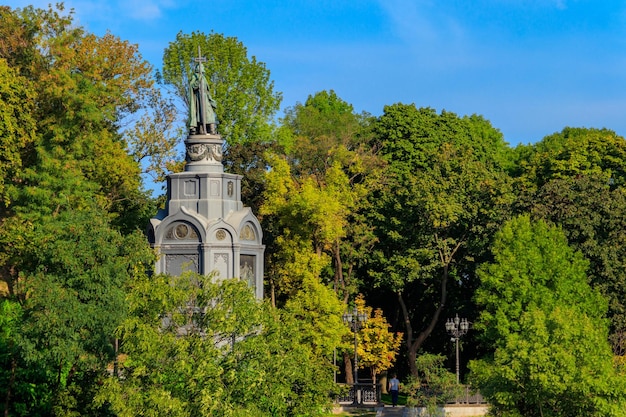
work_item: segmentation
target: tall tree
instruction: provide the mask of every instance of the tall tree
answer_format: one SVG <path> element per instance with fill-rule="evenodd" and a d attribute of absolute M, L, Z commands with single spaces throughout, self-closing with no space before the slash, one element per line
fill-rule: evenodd
<path fill-rule="evenodd" d="M 537 143 L 516 148 L 516 169 L 526 187 L 539 187 L 552 179 L 569 177 L 579 175 L 601 174 L 606 175 L 616 185 L 624 185 L 626 181 L 625 163 L 626 155 L 626 140 L 609 129 L 581 128 L 566 127 L 560 132 L 547 136 Z"/>
<path fill-rule="evenodd" d="M 368 127 L 372 116 L 355 114 L 352 106 L 341 99 L 332 90 L 319 92 L 309 96 L 304 104 L 300 103 L 286 110 L 282 123 L 285 131 L 284 146 L 285 174 L 290 177 L 290 192 L 299 193 L 303 198 L 306 190 L 314 191 L 309 198 L 310 203 L 316 205 L 317 209 L 303 205 L 297 209 L 284 211 L 292 216 L 301 216 L 305 222 L 320 222 L 317 231 L 328 230 L 324 237 L 313 229 L 299 236 L 308 241 L 315 251 L 329 257 L 332 266 L 324 271 L 323 279 L 332 284 L 345 303 L 358 291 L 358 284 L 362 279 L 355 274 L 356 266 L 363 262 L 366 252 L 374 243 L 370 228 L 364 221 L 361 211 L 366 200 L 365 196 L 381 183 L 375 179 L 380 175 L 382 163 L 369 142 Z M 277 194 L 287 202 L 296 202 L 295 196 Z M 268 200 L 272 201 L 273 195 L 278 189 L 268 190 Z M 318 214 L 312 216 L 306 211 L 320 209 Z M 294 231 L 294 225 L 303 221 L 297 220 L 287 227 Z M 279 228 L 286 228 L 287 224 L 275 224 Z M 315 204 L 313 199 L 316 195 L 320 197 Z M 287 220 L 279 216 L 278 223 Z"/>
<path fill-rule="evenodd" d="M 137 47 L 110 34 L 98 37 L 73 24 L 73 13 L 65 14 L 61 5 L 59 9 L 44 10 L 31 7 L 13 10 L 3 7 L 0 11 L 6 36 L 0 50 L 1 57 L 33 86 L 32 104 L 24 103 L 22 114 L 28 112 L 35 124 L 33 145 L 28 147 L 22 156 L 23 166 L 14 181 L 22 191 L 32 186 L 40 188 L 45 181 L 37 177 L 41 171 L 72 169 L 97 185 L 96 202 L 112 213 L 137 213 L 146 203 L 146 195 L 142 193 L 139 161 L 149 153 L 170 152 L 174 141 L 163 137 L 163 132 L 151 137 L 161 145 L 151 147 L 148 153 L 132 140 L 133 136 L 141 135 L 142 126 L 148 128 L 156 123 L 146 122 L 145 117 L 152 114 L 154 119 L 166 119 L 165 110 L 156 115 L 154 107 L 163 108 L 164 104 L 152 78 L 152 68 L 139 54 Z M 62 161 L 55 166 L 50 161 Z M 48 172 L 53 177 L 57 172 Z M 136 121 L 141 116 L 142 122 Z"/>
<path fill-rule="evenodd" d="M 626 403 L 626 380 L 617 374 L 608 342 L 608 326 L 604 317 L 607 305 L 600 293 L 589 286 L 586 275 L 587 263 L 579 252 L 575 252 L 569 247 L 562 231 L 541 221 L 533 222 L 529 216 L 521 216 L 507 223 L 497 235 L 493 248 L 494 262 L 485 264 L 479 269 L 480 287 L 476 294 L 477 302 L 483 309 L 475 328 L 482 333 L 482 341 L 493 349 L 493 354 L 470 364 L 473 382 L 488 399 L 496 413 L 503 415 L 546 416 L 623 416 Z"/>
<path fill-rule="evenodd" d="M 193 58 L 198 56 L 198 50 L 206 58 L 205 69 L 211 95 L 217 103 L 216 113 L 219 125 L 218 129 L 229 144 L 271 141 L 270 121 L 280 106 L 281 94 L 274 91 L 274 84 L 270 77 L 270 73 L 265 64 L 257 60 L 255 56 L 249 57 L 247 48 L 236 38 L 214 33 L 207 35 L 201 32 L 186 34 L 179 32 L 175 40 L 169 44 L 164 53 L 163 62 L 162 80 L 173 87 L 175 94 L 185 103 L 183 112 L 187 117 L 189 108 L 188 97 L 189 82 L 194 69 Z"/>
<path fill-rule="evenodd" d="M 409 366 L 413 376 L 417 376 L 416 360 L 417 352 L 434 330 L 449 301 L 450 289 L 462 288 L 466 298 L 459 298 L 457 308 L 467 307 L 472 289 L 475 285 L 474 272 L 475 262 L 487 255 L 486 250 L 495 231 L 507 216 L 512 197 L 509 180 L 504 170 L 507 163 L 507 146 L 499 132 L 478 116 L 460 118 L 452 113 L 444 112 L 437 114 L 431 109 L 416 109 L 414 105 L 396 105 L 387 107 L 374 127 L 383 158 L 388 162 L 386 185 L 370 195 L 369 217 L 379 242 L 372 252 L 368 266 L 368 273 L 375 287 L 384 289 L 395 295 L 405 329 L 405 341 Z"/>
<path fill-rule="evenodd" d="M 614 350 L 617 355 L 623 355 L 626 351 L 626 309 L 623 302 L 626 292 L 623 261 L 626 238 L 624 234 L 625 202 L 624 188 L 626 160 L 626 140 L 607 129 L 566 128 L 561 132 L 548 136 L 536 144 L 518 149 L 518 174 L 517 183 L 519 188 L 518 211 L 527 212 L 561 226 L 571 246 L 582 252 L 590 263 L 589 272 L 590 282 L 609 299 L 609 316 L 612 322 L 611 330 Z"/>
<path fill-rule="evenodd" d="M 3 97 L 2 117 L 6 119 L 6 128 L 2 133 L 2 179 L 6 191 L 0 204 L 0 277 L 5 286 L 0 288 L 3 307 L 10 310 L 10 330 L 2 337 L 2 369 L 10 369 L 9 383 L 0 387 L 5 413 L 13 415 L 84 415 L 97 414 L 90 406 L 93 390 L 113 353 L 113 330 L 124 316 L 124 289 L 127 282 L 154 260 L 144 238 L 136 229 L 151 210 L 148 197 L 142 189 L 141 170 L 124 138 L 124 129 L 133 126 L 134 118 L 148 108 L 156 90 L 150 67 L 139 55 L 136 47 L 110 34 L 99 37 L 74 24 L 72 15 L 59 6 L 45 10 L 29 7 L 14 10 L 0 6 L 0 91 Z M 16 100 L 24 100 L 19 107 Z M 16 127 L 16 120 L 24 125 Z"/>

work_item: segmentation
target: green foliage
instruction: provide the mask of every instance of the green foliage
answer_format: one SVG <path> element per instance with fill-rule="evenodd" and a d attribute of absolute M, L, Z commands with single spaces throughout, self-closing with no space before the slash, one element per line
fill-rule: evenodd
<path fill-rule="evenodd" d="M 626 140 L 609 130 L 565 128 L 562 132 L 548 136 L 538 143 L 518 150 L 518 163 L 519 211 L 527 212 L 561 226 L 571 246 L 581 251 L 590 263 L 589 274 L 592 285 L 600 290 L 609 300 L 609 316 L 612 322 L 613 351 L 619 355 L 625 353 L 623 341 L 626 330 L 626 310 L 623 302 L 625 294 L 624 271 L 624 214 L 625 206 L 623 172 Z"/>
<path fill-rule="evenodd" d="M 408 382 L 404 387 L 407 392 L 407 405 L 413 407 L 425 407 L 428 416 L 435 416 L 441 413 L 440 408 L 444 406 L 447 402 L 457 397 L 462 389 L 462 387 L 456 383 L 456 378 L 455 374 L 448 371 L 444 365 L 445 357 L 441 355 L 437 355 L 428 353 L 421 353 L 416 360 L 416 368 L 418 372 L 417 377 L 411 376 Z"/>
<path fill-rule="evenodd" d="M 472 381 L 488 399 L 497 415 L 552 416 L 623 416 L 626 397 L 626 381 L 616 373 L 607 339 L 606 302 L 599 293 L 588 285 L 585 273 L 587 264 L 579 252 L 572 251 L 560 230 L 541 221 L 531 222 L 528 216 L 522 216 L 507 223 L 498 234 L 493 248 L 494 262 L 483 266 L 479 270 L 481 285 L 476 294 L 477 302 L 483 309 L 475 328 L 482 333 L 483 342 L 494 349 L 494 354 L 470 364 Z"/>
<path fill-rule="evenodd" d="M 33 415 L 52 412 L 56 416 L 72 410 L 85 414 L 90 392 L 113 353 L 112 340 L 115 328 L 125 315 L 124 289 L 129 279 L 138 271 L 143 270 L 152 259 L 142 233 L 125 236 L 110 228 L 105 217 L 86 210 L 76 211 L 63 210 L 57 215 L 37 222 L 19 238 L 28 241 L 11 257 L 13 267 L 20 271 L 18 279 L 10 281 L 11 297 L 3 301 L 5 306 L 14 305 L 20 313 L 11 323 L 12 330 L 2 343 L 10 355 L 3 358 L 3 366 L 15 373 L 12 383 L 4 386 L 3 397 L 11 393 L 10 410 L 17 415 Z"/>
<path fill-rule="evenodd" d="M 601 292 L 609 301 L 609 314 L 612 324 L 612 336 L 615 354 L 622 354 L 624 347 L 620 345 L 620 337 L 626 330 L 626 307 L 624 303 L 626 292 L 625 267 L 622 261 L 626 255 L 626 240 L 624 219 L 626 219 L 626 197 L 623 187 L 614 187 L 607 183 L 605 176 L 600 174 L 594 175 L 590 174 L 550 180 L 539 189 L 535 197 L 527 203 L 528 209 L 533 215 L 561 225 L 570 245 L 580 251 L 590 263 L 589 272 L 590 283 Z"/>
<path fill-rule="evenodd" d="M 126 314 L 125 284 L 154 261 L 144 237 L 136 228 L 145 224 L 146 212 L 153 212 L 142 188 L 139 164 L 129 155 L 122 127 L 135 128 L 134 118 L 151 106 L 156 90 L 149 65 L 139 56 L 137 47 L 108 34 L 98 37 L 73 24 L 73 13 L 65 13 L 62 4 L 46 10 L 29 7 L 14 10 L 0 6 L 0 95 L 1 139 L 0 164 L 0 256 L 1 302 L 8 315 L 0 342 L 2 377 L 5 382 L 0 388 L 4 412 L 10 415 L 106 415 L 106 410 L 94 411 L 91 399 L 107 364 L 113 357 L 113 332 Z"/>
<path fill-rule="evenodd" d="M 332 389 L 332 367 L 319 363 L 319 358 L 307 344 L 301 343 L 299 316 L 283 313 L 257 301 L 245 282 L 230 279 L 214 284 L 211 277 L 189 275 L 179 278 L 160 276 L 136 280 L 129 296 L 130 314 L 118 331 L 122 342 L 118 373 L 106 379 L 95 400 L 103 406 L 108 404 L 118 416 L 151 415 L 197 416 L 202 415 L 225 416 L 320 416 L 329 406 L 329 393 Z"/>
<path fill-rule="evenodd" d="M 453 113 L 444 111 L 439 114 L 432 108 L 416 108 L 414 104 L 408 105 L 399 103 L 389 106 L 385 106 L 383 114 L 378 120 L 374 127 L 375 134 L 380 142 L 386 159 L 400 162 L 415 169 L 419 169 L 430 165 L 429 157 L 438 151 L 442 143 L 451 143 L 459 147 L 472 149 L 475 159 L 487 164 L 502 167 L 509 166 L 511 157 L 510 153 L 501 133 L 482 117 L 477 115 L 460 117 Z"/>
<path fill-rule="evenodd" d="M 345 303 L 356 291 L 360 278 L 354 274 L 356 264 L 363 262 L 373 242 L 372 232 L 360 212 L 367 201 L 364 197 L 378 186 L 375 179 L 379 174 L 380 161 L 369 144 L 365 132 L 370 118 L 366 115 L 355 115 L 352 106 L 342 100 L 333 92 L 322 91 L 308 97 L 304 105 L 299 103 L 286 111 L 281 130 L 289 140 L 283 140 L 285 154 L 273 156 L 269 160 L 272 170 L 267 173 L 264 202 L 260 209 L 279 250 L 270 254 L 268 265 L 270 280 L 278 298 L 289 296 L 297 286 L 299 274 L 290 275 L 292 279 L 284 279 L 287 266 L 294 266 L 295 252 L 303 259 L 319 259 L 318 276 L 326 283 L 332 282 L 335 290 Z M 306 269 L 306 263 L 300 264 Z"/>
<path fill-rule="evenodd" d="M 455 287 L 472 288 L 476 262 L 488 256 L 487 250 L 493 235 L 501 223 L 507 218 L 513 198 L 510 180 L 504 170 L 506 164 L 507 148 L 501 134 L 478 116 L 460 118 L 452 113 L 444 112 L 437 114 L 431 109 L 416 109 L 414 105 L 397 105 L 385 107 L 385 112 L 372 127 L 383 156 L 387 163 L 385 185 L 369 195 L 367 216 L 378 242 L 371 252 L 367 272 L 375 286 L 396 294 L 400 302 L 406 329 L 405 336 L 411 373 L 415 376 L 417 371 L 414 367 L 417 351 L 434 330 L 448 300 L 448 295 Z"/>
<path fill-rule="evenodd" d="M 300 338 L 302 344 L 309 346 L 320 361 L 327 361 L 332 356 L 334 349 L 342 345 L 342 339 L 348 335 L 349 331 L 342 322 L 342 315 L 344 311 L 344 305 L 337 297 L 336 293 L 313 277 L 304 277 L 300 290 L 286 302 L 284 309 L 286 313 L 297 319 L 298 329 L 297 333 Z"/>
<path fill-rule="evenodd" d="M 273 280 L 278 288 L 278 295 L 288 296 L 293 294 L 299 289 L 304 277 L 309 276 L 319 279 L 322 269 L 331 264 L 329 253 L 337 241 L 345 236 L 348 218 L 351 206 L 348 178 L 338 167 L 331 168 L 327 174 L 326 184 L 322 184 L 309 177 L 299 180 L 291 175 L 291 171 L 286 159 L 275 157 L 271 159 L 273 169 L 267 172 L 265 200 L 260 210 L 262 216 L 276 216 L 276 227 L 279 234 L 275 242 L 279 249 L 271 261 L 274 265 Z"/>
<path fill-rule="evenodd" d="M 166 137 L 167 125 L 171 119 L 171 111 L 159 94 L 152 77 L 152 68 L 140 57 L 137 47 L 110 34 L 98 37 L 73 24 L 73 13 L 65 14 L 60 4 L 57 9 L 42 10 L 31 7 L 13 10 L 4 7 L 0 12 L 8 27 L 3 26 L 7 36 L 0 48 L 1 55 L 16 72 L 26 79 L 25 86 L 32 86 L 32 96 L 20 109 L 20 118 L 29 118 L 38 128 L 33 130 L 33 145 L 25 148 L 22 156 L 24 172 L 18 171 L 13 180 L 22 187 L 39 186 L 37 175 L 44 167 L 39 167 L 43 159 L 54 159 L 58 170 L 70 169 L 98 186 L 94 197 L 98 203 L 113 213 L 136 211 L 138 205 L 145 204 L 146 197 L 140 192 L 141 184 L 139 161 L 147 157 L 155 158 L 170 154 L 174 143 L 172 137 Z M 156 119 L 161 123 L 157 136 L 148 131 Z M 58 174 L 48 169 L 50 176 Z M 135 159 L 127 153 L 127 146 Z"/>
<path fill-rule="evenodd" d="M 213 33 L 207 35 L 201 32 L 186 34 L 179 32 L 175 40 L 169 44 L 164 53 L 162 80 L 173 87 L 176 95 L 189 107 L 188 98 L 189 81 L 193 70 L 193 58 L 198 56 L 198 47 L 207 59 L 205 66 L 207 78 L 211 94 L 217 103 L 216 113 L 219 125 L 218 130 L 230 144 L 271 141 L 271 128 L 269 124 L 271 119 L 280 106 L 281 94 L 274 92 L 274 83 L 270 79 L 270 73 L 264 63 L 257 61 L 254 56 L 249 57 L 245 46 L 235 38 Z"/>
<path fill-rule="evenodd" d="M 624 164 L 626 157 L 626 140 L 609 129 L 595 129 L 566 127 L 560 132 L 547 136 L 534 145 L 520 147 L 517 151 L 519 174 L 527 185 L 541 186 L 552 178 L 566 178 L 578 175 L 603 174 L 616 185 L 624 185 L 626 180 Z"/>
<path fill-rule="evenodd" d="M 0 58 L 0 199 L 5 207 L 11 203 L 11 189 L 17 173 L 22 166 L 22 156 L 27 146 L 33 142 L 34 136 L 35 122 L 30 112 L 33 105 L 33 94 L 32 87 L 26 78 L 19 76 L 17 71 L 8 66 L 5 59 Z"/>

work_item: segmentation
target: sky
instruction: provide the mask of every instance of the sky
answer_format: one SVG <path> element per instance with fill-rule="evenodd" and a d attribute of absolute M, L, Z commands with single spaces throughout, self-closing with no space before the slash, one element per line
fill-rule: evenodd
<path fill-rule="evenodd" d="M 163 51 L 179 32 L 214 32 L 235 37 L 246 46 L 249 55 L 266 64 L 277 91 L 283 94 L 282 110 L 322 90 L 334 90 L 341 99 L 353 105 L 355 111 L 381 115 L 386 105 L 401 103 L 454 112 L 460 116 L 480 114 L 500 130 L 508 144 L 533 143 L 566 127 L 608 128 L 626 137 L 626 1 L 608 0 L 214 0 L 66 0 L 66 8 L 74 8 L 77 23 L 98 35 L 109 32 L 138 46 L 142 56 L 156 68 L 161 68 Z M 9 0 L 8 5 L 15 8 L 30 5 L 45 7 L 54 0 Z"/>

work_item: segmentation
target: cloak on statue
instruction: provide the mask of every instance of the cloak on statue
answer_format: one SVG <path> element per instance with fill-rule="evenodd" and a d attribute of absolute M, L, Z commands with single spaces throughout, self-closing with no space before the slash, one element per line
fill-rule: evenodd
<path fill-rule="evenodd" d="M 211 97 L 208 84 L 204 74 L 204 68 L 202 62 L 197 62 L 195 70 L 190 81 L 189 96 L 190 111 L 189 128 L 191 134 L 216 134 L 216 117 L 215 113 L 216 103 Z"/>

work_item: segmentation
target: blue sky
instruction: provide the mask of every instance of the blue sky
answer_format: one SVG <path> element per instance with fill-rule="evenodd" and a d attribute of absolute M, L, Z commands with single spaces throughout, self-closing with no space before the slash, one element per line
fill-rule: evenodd
<path fill-rule="evenodd" d="M 283 93 L 283 108 L 292 106 L 318 91 L 332 89 L 357 110 L 380 116 L 384 106 L 399 102 L 455 112 L 460 115 L 481 114 L 500 130 L 511 145 L 534 142 L 567 126 L 608 128 L 626 136 L 626 1 L 600 0 L 324 0 L 261 1 L 241 0 L 110 0 L 106 1 L 68 0 L 65 5 L 75 9 L 77 22 L 98 35 L 107 31 L 140 46 L 141 54 L 157 68 L 161 66 L 162 53 L 178 32 L 213 31 L 238 38 L 258 60 L 266 63 L 277 90 Z M 44 8 L 50 1 L 9 0 L 8 6 L 21 7 L 30 4 Z"/>

